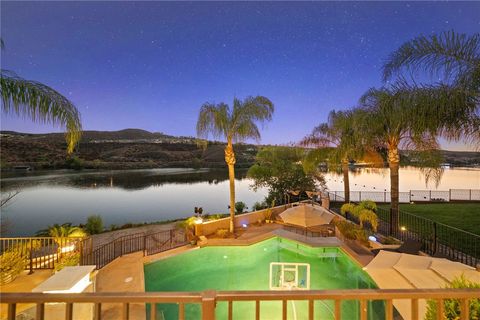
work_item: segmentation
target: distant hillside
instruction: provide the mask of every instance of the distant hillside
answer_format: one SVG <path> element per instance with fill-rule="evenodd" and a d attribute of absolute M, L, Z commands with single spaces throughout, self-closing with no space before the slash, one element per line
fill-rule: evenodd
<path fill-rule="evenodd" d="M 110 169 L 154 168 L 163 167 L 211 167 L 224 168 L 224 143 L 210 141 L 206 151 L 198 147 L 196 137 L 177 137 L 159 133 L 153 133 L 139 129 L 126 129 L 118 131 L 84 131 L 80 144 L 75 154 L 78 160 L 66 161 L 66 145 L 63 133 L 33 134 L 20 133 L 11 131 L 0 131 L 1 168 L 6 169 L 21 165 L 27 165 L 36 168 L 50 169 L 76 167 Z M 480 166 L 480 152 L 466 152 L 442 151 L 445 158 L 444 162 L 456 166 Z M 236 144 L 237 167 L 250 167 L 253 163 L 259 146 L 243 144 Z M 402 152 L 404 163 L 408 165 L 409 158 L 407 152 Z"/>
<path fill-rule="evenodd" d="M 84 131 L 75 155 L 80 160 L 76 163 L 66 161 L 66 145 L 63 133 L 34 134 L 28 134 L 9 131 L 0 131 L 0 137 L 2 169 L 20 165 L 27 165 L 37 168 L 64 168 L 74 166 L 79 166 L 87 168 L 114 169 L 141 168 L 174 167 L 224 167 L 224 144 L 217 142 L 210 142 L 208 147 L 205 151 L 197 146 L 197 140 L 193 137 L 176 137 L 159 133 L 153 133 L 138 129 L 127 129 L 118 131 Z M 258 148 L 253 145 L 237 144 L 236 149 L 238 167 L 249 167 L 253 162 Z"/>

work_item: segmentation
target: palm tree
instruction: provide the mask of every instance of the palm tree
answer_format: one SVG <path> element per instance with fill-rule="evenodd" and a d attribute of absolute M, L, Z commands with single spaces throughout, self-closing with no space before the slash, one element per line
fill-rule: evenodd
<path fill-rule="evenodd" d="M 36 233 L 37 236 L 47 236 L 52 237 L 58 239 L 65 238 L 86 237 L 86 232 L 82 228 L 74 226 L 70 223 L 65 223 L 61 225 L 55 224 L 52 226 L 48 226 L 47 229 L 42 230 Z"/>
<path fill-rule="evenodd" d="M 423 91 L 420 102 L 425 106 L 431 106 L 438 126 L 442 128 L 441 134 L 447 138 L 456 140 L 463 136 L 480 144 L 480 118 L 478 113 L 480 102 L 480 33 L 470 36 L 449 31 L 438 35 L 420 36 L 406 42 L 390 55 L 383 67 L 383 81 L 388 81 L 397 76 L 404 81 L 402 72 L 405 71 L 418 80 L 412 79 L 415 84 L 421 78 L 416 76 L 421 75 L 423 80 L 426 73 L 437 77 L 433 84 L 413 85 L 415 90 Z M 465 97 L 458 99 L 452 99 L 452 95 L 459 97 L 461 93 Z M 439 106 L 438 101 L 450 101 Z"/>
<path fill-rule="evenodd" d="M 328 161 L 329 167 L 333 167 L 337 168 L 339 163 L 343 174 L 344 191 L 346 203 L 350 202 L 349 167 L 350 161 L 361 159 L 367 155 L 376 156 L 377 154 L 368 149 L 362 140 L 362 136 L 358 126 L 359 122 L 356 119 L 361 110 L 356 108 L 355 110 L 339 111 L 334 110 L 329 113 L 328 122 L 321 124 L 313 129 L 311 134 L 302 139 L 300 144 L 304 146 L 312 146 L 317 149 L 310 151 L 305 160 L 307 167 L 317 166 L 319 162 Z M 374 162 L 379 161 L 377 157 Z M 373 160 L 375 158 L 369 157 Z"/>
<path fill-rule="evenodd" d="M 399 216 L 398 212 L 399 204 L 399 181 L 400 147 L 412 150 L 416 156 L 417 163 L 420 167 L 438 169 L 441 161 L 436 138 L 439 128 L 437 122 L 429 113 L 429 108 L 417 103 L 422 92 L 412 91 L 408 88 L 391 88 L 371 89 L 362 96 L 360 102 L 365 112 L 362 118 L 364 125 L 362 131 L 365 138 L 371 145 L 387 150 L 387 160 L 390 171 L 391 195 L 391 226 L 390 233 L 395 235 L 398 230 Z M 439 180 L 439 170 L 425 171 L 428 179 L 433 171 Z"/>
<path fill-rule="evenodd" d="M 256 123 L 262 123 L 268 120 L 271 120 L 274 109 L 273 103 L 267 98 L 262 96 L 248 97 L 242 101 L 234 98 L 232 110 L 228 105 L 224 103 L 215 104 L 211 103 L 206 103 L 201 107 L 197 123 L 197 135 L 202 138 L 207 138 L 210 133 L 215 137 L 226 139 L 227 143 L 225 150 L 225 160 L 228 166 L 230 186 L 230 232 L 234 232 L 235 197 L 234 174 L 235 156 L 233 147 L 233 143 L 244 141 L 249 138 L 260 140 L 260 133 Z"/>
<path fill-rule="evenodd" d="M 23 79 L 12 72 L 7 70 L 1 69 L 0 74 L 0 93 L 2 101 L 2 110 L 6 113 L 12 113 L 16 115 L 29 118 L 35 122 L 56 124 L 60 124 L 66 128 L 67 153 L 72 153 L 81 136 L 81 128 L 80 114 L 72 102 L 55 90 L 39 82 Z M 0 38 L 0 48 L 4 49 L 4 42 Z"/>

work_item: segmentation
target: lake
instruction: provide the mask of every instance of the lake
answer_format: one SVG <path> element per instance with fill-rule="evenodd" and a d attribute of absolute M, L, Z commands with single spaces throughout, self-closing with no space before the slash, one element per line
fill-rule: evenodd
<path fill-rule="evenodd" d="M 2 209 L 3 236 L 27 236 L 56 223 L 61 224 L 67 222 L 75 224 L 85 223 L 88 216 L 94 214 L 101 214 L 105 226 L 158 221 L 192 216 L 194 207 L 202 207 L 205 213 L 227 213 L 229 200 L 228 174 L 226 170 L 190 169 L 168 169 L 131 170 L 125 171 L 82 171 L 78 172 L 65 170 L 16 173 L 2 173 L 1 190 L 3 194 L 16 190 L 21 192 Z M 480 168 L 464 168 L 446 169 L 438 187 L 433 184 L 426 185 L 418 169 L 412 168 L 400 168 L 400 190 L 421 189 L 446 190 L 451 188 L 472 189 L 480 189 Z M 357 168 L 350 173 L 351 191 L 382 191 L 389 188 L 389 178 L 388 169 Z M 244 201 L 250 209 L 256 201 L 262 201 L 267 193 L 264 188 L 255 192 L 250 189 L 251 181 L 245 177 L 247 172 L 238 170 L 236 180 L 236 201 Z M 334 174 L 326 174 L 327 185 L 331 191 L 343 190 L 342 177 Z"/>

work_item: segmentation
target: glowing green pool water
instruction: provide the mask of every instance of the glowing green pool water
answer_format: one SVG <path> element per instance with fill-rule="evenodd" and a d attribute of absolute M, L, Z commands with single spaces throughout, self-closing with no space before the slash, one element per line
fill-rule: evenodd
<path fill-rule="evenodd" d="M 310 289 L 337 289 L 376 288 L 375 284 L 367 274 L 339 248 L 314 248 L 283 238 L 277 237 L 249 246 L 231 246 L 207 247 L 183 253 L 173 257 L 144 265 L 146 291 L 200 291 L 208 289 L 223 290 L 269 290 L 269 274 L 271 262 L 310 263 Z M 255 302 L 235 302 L 233 309 L 233 319 L 255 319 Z M 281 302 L 261 302 L 261 319 L 281 319 Z M 308 306 L 306 301 L 288 302 L 288 319 L 307 319 Z M 332 319 L 333 301 L 316 301 L 315 306 L 315 318 Z M 342 302 L 342 319 L 357 320 L 359 304 L 353 301 Z M 163 313 L 165 319 L 177 319 L 179 308 L 175 305 L 163 304 L 157 306 L 157 315 Z M 382 302 L 374 302 L 369 305 L 369 319 L 384 319 L 384 308 Z M 185 306 L 186 319 L 201 319 L 200 305 L 191 304 Z M 219 302 L 216 309 L 217 319 L 227 319 L 227 303 Z"/>

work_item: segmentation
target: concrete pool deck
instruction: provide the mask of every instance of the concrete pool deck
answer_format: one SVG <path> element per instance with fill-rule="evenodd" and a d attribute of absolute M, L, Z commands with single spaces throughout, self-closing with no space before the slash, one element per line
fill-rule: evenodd
<path fill-rule="evenodd" d="M 371 261 L 374 256 L 364 254 L 360 251 L 350 247 L 344 242 L 335 237 L 308 237 L 285 230 L 282 225 L 272 223 L 259 226 L 250 226 L 246 229 L 235 239 L 227 239 L 211 238 L 199 242 L 197 246 L 187 245 L 153 255 L 149 256 L 143 256 L 143 251 L 125 255 L 116 259 L 98 271 L 95 292 L 145 292 L 144 264 L 164 259 L 191 250 L 196 250 L 203 246 L 227 246 L 250 245 L 274 237 L 279 236 L 315 247 L 340 247 L 363 267 Z M 32 289 L 52 275 L 52 270 L 38 270 L 32 275 L 22 274 L 11 284 L 2 286 L 2 292 L 31 292 Z M 104 303 L 102 307 L 102 319 L 120 319 L 122 310 L 120 305 Z M 146 315 L 145 304 L 130 304 L 130 319 L 145 319 Z M 7 311 L 2 309 L 2 314 Z"/>
<path fill-rule="evenodd" d="M 133 253 L 118 258 L 100 270 L 97 276 L 96 292 L 144 292 L 145 285 L 144 272 L 144 264 L 164 259 L 187 251 L 199 249 L 199 246 L 184 245 L 184 246 L 153 255 L 144 257 L 142 252 Z M 304 243 L 311 246 L 317 247 L 321 246 L 336 247 L 340 247 L 362 266 L 364 266 L 370 262 L 373 256 L 366 256 L 358 253 L 336 237 L 321 238 L 307 237 L 289 231 L 283 230 L 281 225 L 275 224 L 267 224 L 260 226 L 251 226 L 236 239 L 209 239 L 198 244 L 201 246 L 228 246 L 249 245 L 277 236 Z M 121 307 L 111 304 L 102 305 L 102 319 L 117 319 L 121 317 Z M 130 315 L 132 319 L 145 319 L 145 306 L 132 304 L 130 308 Z"/>

